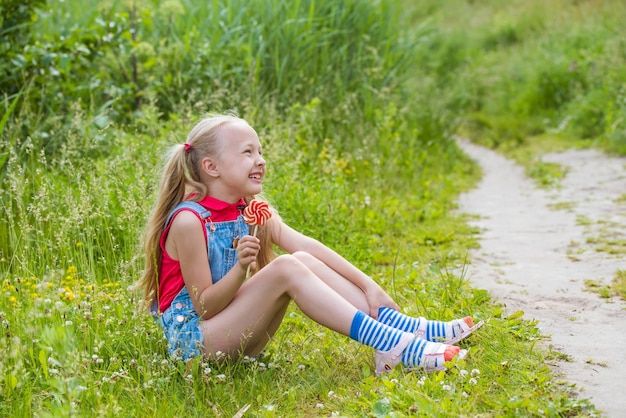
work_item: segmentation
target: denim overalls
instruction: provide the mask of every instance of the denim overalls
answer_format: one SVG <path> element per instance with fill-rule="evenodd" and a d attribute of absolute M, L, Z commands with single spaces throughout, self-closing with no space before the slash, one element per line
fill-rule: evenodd
<path fill-rule="evenodd" d="M 185 201 L 179 204 L 170 214 L 165 224 L 166 229 L 174 215 L 181 210 L 190 210 L 198 214 L 205 222 L 209 263 L 213 284 L 218 281 L 238 262 L 236 250 L 233 246 L 234 240 L 243 236 L 249 234 L 249 225 L 245 223 L 243 215 L 239 215 L 237 219 L 232 221 L 212 223 L 210 219 L 211 212 L 196 202 Z M 185 361 L 200 355 L 204 352 L 203 347 L 204 339 L 200 325 L 200 317 L 193 307 L 187 287 L 185 285 L 174 299 L 169 307 L 158 319 L 164 331 L 168 344 L 168 351 L 170 355 L 181 358 Z"/>

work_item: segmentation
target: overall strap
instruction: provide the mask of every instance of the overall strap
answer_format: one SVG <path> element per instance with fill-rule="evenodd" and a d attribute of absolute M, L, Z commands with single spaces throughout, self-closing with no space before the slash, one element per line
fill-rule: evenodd
<path fill-rule="evenodd" d="M 170 212 L 164 225 L 164 232 L 168 228 L 174 216 L 182 210 L 189 210 L 196 213 L 205 223 L 211 216 L 211 212 L 198 203 L 191 201 L 185 201 L 180 203 Z M 160 286 L 158 276 L 157 278 L 157 293 L 156 298 L 150 310 L 155 318 L 160 317 L 159 306 L 159 302 L 160 298 L 159 291 Z M 204 228 L 205 238 L 208 240 L 206 228 Z M 207 256 L 208 254 L 208 247 L 207 249 Z"/>
<path fill-rule="evenodd" d="M 202 220 L 206 220 L 211 216 L 211 212 L 198 203 L 191 201 L 185 201 L 178 204 L 170 213 L 164 225 L 164 229 L 168 227 L 172 219 L 176 214 L 182 210 L 190 210 L 196 213 L 200 216 Z"/>

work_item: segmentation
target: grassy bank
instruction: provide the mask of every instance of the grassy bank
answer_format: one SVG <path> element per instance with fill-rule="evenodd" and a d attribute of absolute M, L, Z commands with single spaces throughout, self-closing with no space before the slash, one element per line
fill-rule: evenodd
<path fill-rule="evenodd" d="M 529 174 L 545 184 L 553 183 L 563 174 L 559 168 L 542 163 L 539 157 L 542 153 L 570 148 L 595 146 L 613 154 L 626 155 L 626 76 L 623 70 L 626 64 L 626 37 L 622 28 L 626 12 L 626 6 L 620 1 L 586 1 L 552 0 L 548 1 L 472 2 L 451 0 L 443 8 L 434 3 L 428 12 L 447 41 L 444 45 L 454 59 L 447 59 L 457 68 L 453 72 L 457 77 L 446 87 L 453 90 L 462 120 L 460 133 L 482 144 L 496 149 L 525 165 Z"/>
<path fill-rule="evenodd" d="M 83 2 L 62 2 L 35 9 L 32 28 L 14 40 L 23 46 L 15 50 L 3 44 L 3 76 L 2 167 L 0 271 L 2 281 L 0 350 L 0 416 L 232 416 L 245 409 L 247 416 L 342 416 L 593 415 L 593 407 L 572 395 L 567 384 L 555 380 L 544 363 L 559 354 L 541 351 L 538 329 L 515 313 L 503 312 L 483 291 L 469 288 L 462 275 L 468 249 L 475 244 L 471 229 L 454 211 L 457 194 L 474 184 L 479 173 L 453 143 L 451 135 L 473 118 L 462 118 L 479 96 L 477 67 L 467 73 L 469 40 L 445 29 L 458 2 L 423 4 L 419 9 L 388 2 L 205 2 Z M 289 224 L 336 249 L 383 284 L 409 314 L 449 319 L 470 313 L 488 325 L 464 344 L 472 355 L 447 373 L 396 372 L 384 378 L 373 377 L 373 352 L 324 329 L 293 308 L 263 357 L 225 365 L 198 361 L 186 365 L 169 359 L 160 329 L 139 307 L 138 294 L 131 289 L 142 268 L 138 239 L 151 204 L 162 154 L 169 145 L 182 142 L 187 131 L 204 112 L 236 109 L 260 134 L 269 168 L 265 193 Z M 496 8 L 495 3 L 478 8 L 483 14 Z"/>

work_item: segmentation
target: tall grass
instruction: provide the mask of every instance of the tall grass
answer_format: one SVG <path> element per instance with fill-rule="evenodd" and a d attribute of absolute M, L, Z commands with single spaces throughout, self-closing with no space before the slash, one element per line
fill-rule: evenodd
<path fill-rule="evenodd" d="M 480 4 L 458 0 L 438 9 L 438 28 L 454 39 L 462 42 L 467 55 L 458 72 L 461 76 L 451 89 L 469 89 L 468 96 L 472 99 L 460 104 L 467 115 L 464 119 L 466 132 L 485 144 L 506 149 L 525 145 L 534 137 L 557 136 L 574 145 L 583 140 L 622 154 L 626 152 L 624 90 L 625 77 L 623 70 L 626 58 L 624 51 L 626 39 L 621 28 L 626 12 L 625 3 L 618 1 L 595 1 L 575 2 L 564 0 L 543 1 L 481 2 Z"/>
<path fill-rule="evenodd" d="M 56 48 L 48 44 L 28 49 L 27 57 L 45 61 L 41 71 L 53 73 L 63 87 L 63 102 L 79 99 L 116 120 L 128 122 L 132 112 L 140 109 L 141 104 L 152 100 L 165 115 L 177 115 L 180 108 L 192 103 L 199 109 L 244 109 L 252 103 L 271 102 L 283 109 L 296 102 L 304 104 L 319 97 L 323 111 L 330 114 L 336 105 L 353 100 L 360 111 L 369 114 L 376 108 L 379 96 L 397 88 L 406 79 L 414 65 L 411 41 L 404 26 L 399 24 L 401 10 L 392 2 L 364 2 L 352 0 L 340 2 L 243 0 L 198 2 L 169 0 L 154 6 L 147 2 L 124 1 L 83 3 L 70 0 L 38 13 L 40 17 L 35 29 L 42 41 L 64 39 L 63 43 Z M 42 81 L 50 106 L 59 106 L 55 88 Z M 339 121 L 322 119 L 321 131 L 335 130 L 333 122 L 344 122 L 342 116 Z M 73 87 L 76 76 L 90 86 L 90 90 Z M 78 63 L 90 62 L 90 72 Z M 81 14 L 72 13 L 78 8 L 82 10 Z"/>
<path fill-rule="evenodd" d="M 569 387 L 555 383 L 544 362 L 546 354 L 534 346 L 541 337 L 535 326 L 491 303 L 485 292 L 468 288 L 462 273 L 467 248 L 475 244 L 471 230 L 453 210 L 458 192 L 472 184 L 478 173 L 449 138 L 458 123 L 453 106 L 468 103 L 462 87 L 442 88 L 456 76 L 446 71 L 462 67 L 463 48 L 448 39 L 432 19 L 423 18 L 415 27 L 406 26 L 411 9 L 391 2 L 238 1 L 232 2 L 80 2 L 80 15 L 73 0 L 39 11 L 33 30 L 34 43 L 24 53 L 47 75 L 59 73 L 50 80 L 31 74 L 22 100 L 7 117 L 1 133 L 6 165 L 0 193 L 0 271 L 2 297 L 0 301 L 0 416 L 232 416 L 245 409 L 248 416 L 480 415 L 592 415 L 593 406 L 568 394 Z M 163 150 L 180 141 L 204 111 L 236 108 L 259 132 L 269 166 L 265 192 L 289 224 L 335 248 L 382 283 L 409 314 L 449 319 L 470 313 L 489 324 L 466 344 L 473 354 L 447 374 L 406 373 L 400 370 L 383 379 L 372 376 L 372 351 L 315 324 L 295 309 L 290 309 L 281 330 L 259 358 L 220 364 L 198 359 L 187 365 L 168 357 L 161 330 L 139 307 L 138 294 L 131 289 L 140 272 L 139 236 L 152 201 Z M 440 7 L 431 1 L 416 16 L 436 16 Z M 31 59 L 52 52 L 45 62 Z"/>

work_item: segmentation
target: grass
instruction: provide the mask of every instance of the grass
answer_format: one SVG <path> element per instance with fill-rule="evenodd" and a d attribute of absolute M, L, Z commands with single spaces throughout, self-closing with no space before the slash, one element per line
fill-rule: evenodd
<path fill-rule="evenodd" d="M 593 280 L 586 280 L 585 283 L 586 290 L 597 294 L 604 299 L 610 299 L 614 297 L 618 297 L 626 301 L 626 272 L 623 270 L 617 270 L 610 284 L 606 285 Z"/>
<path fill-rule="evenodd" d="M 536 324 L 492 301 L 484 290 L 470 288 L 464 276 L 467 252 L 477 245 L 474 230 L 455 212 L 457 195 L 475 184 L 480 172 L 454 144 L 452 134 L 468 123 L 459 119 L 457 110 L 483 116 L 485 123 L 507 135 L 507 121 L 486 98 L 487 87 L 503 99 L 508 93 L 504 75 L 492 89 L 480 65 L 464 70 L 470 53 L 461 34 L 448 33 L 449 23 L 467 14 L 468 2 L 425 2 L 416 8 L 393 2 L 298 2 L 293 8 L 289 2 L 163 2 L 155 12 L 148 2 L 82 2 L 82 14 L 65 13 L 77 5 L 69 0 L 37 13 L 34 35 L 40 43 L 23 51 L 36 63 L 39 51 L 60 74 L 55 83 L 27 84 L 21 97 L 3 100 L 0 211 L 0 275 L 2 295 L 0 299 L 0 416 L 237 416 L 354 416 L 594 416 L 594 406 L 573 394 L 574 387 L 555 379 L 547 364 L 555 360 Z M 335 248 L 387 288 L 406 313 L 448 319 L 470 314 L 488 324 L 462 345 L 472 354 L 445 373 L 426 374 L 399 370 L 379 379 L 373 375 L 373 352 L 316 324 L 291 307 L 281 329 L 260 358 L 218 364 L 198 359 L 187 365 L 168 357 L 161 329 L 139 307 L 139 296 L 132 287 L 141 272 L 140 233 L 152 201 L 163 150 L 178 142 L 204 111 L 234 108 L 258 130 L 269 166 L 265 193 L 289 224 Z M 497 25 L 470 32 L 491 51 L 504 44 L 519 52 L 519 42 L 543 24 L 533 22 L 539 11 L 519 2 L 502 10 Z M 493 1 L 473 9 L 474 20 L 489 22 L 488 14 L 499 10 Z M 538 122 L 526 114 L 527 120 L 512 124 L 527 133 Z M 123 80 L 133 70 L 132 57 L 137 60 L 138 82 Z M 509 15 L 521 7 L 521 26 Z M 132 38 L 130 23 L 138 24 L 137 40 Z M 138 12 L 142 22 L 131 20 L 130 9 Z M 484 62 L 500 62 L 485 52 Z"/>
<path fill-rule="evenodd" d="M 614 291 L 622 300 L 626 300 L 626 271 L 622 270 L 618 270 L 615 274 L 612 283 L 612 287 Z"/>
<path fill-rule="evenodd" d="M 463 74 L 474 83 L 463 80 L 461 87 L 468 89 L 463 107 L 468 110 L 463 121 L 465 136 L 504 152 L 535 147 L 537 137 L 542 144 L 551 143 L 556 136 L 569 147 L 592 144 L 611 152 L 624 154 L 624 141 L 622 93 L 618 92 L 625 77 L 616 70 L 624 65 L 623 38 L 617 29 L 626 11 L 623 3 L 618 1 L 600 2 L 596 1 L 574 2 L 565 0 L 541 1 L 513 1 L 504 5 L 489 1 L 478 4 L 460 0 L 454 2 L 454 6 L 439 9 L 443 30 L 456 40 L 462 40 L 472 58 L 463 62 Z"/>
<path fill-rule="evenodd" d="M 0 362 L 2 393 L 1 416 L 142 415 L 232 416 L 247 406 L 246 416 L 324 416 L 336 413 L 346 416 L 401 414 L 447 415 L 450 411 L 470 415 L 486 413 L 506 414 L 593 414 L 593 405 L 571 395 L 569 386 L 554 381 L 544 359 L 543 340 L 535 324 L 494 304 L 483 290 L 470 289 L 462 274 L 467 248 L 475 245 L 473 230 L 451 212 L 458 186 L 470 184 L 475 175 L 461 158 L 452 171 L 424 160 L 422 175 L 412 174 L 410 183 L 401 190 L 385 187 L 387 174 L 379 177 L 348 170 L 340 153 L 317 154 L 320 172 L 310 172 L 310 155 L 279 145 L 291 130 L 303 129 L 291 120 L 262 129 L 270 171 L 266 191 L 289 223 L 338 249 L 380 282 L 410 314 L 449 319 L 470 313 L 488 324 L 462 346 L 471 349 L 471 356 L 448 372 L 429 375 L 399 371 L 379 379 L 372 374 L 373 352 L 323 328 L 291 308 L 279 333 L 259 359 L 221 364 L 198 360 L 188 365 L 169 359 L 161 331 L 148 315 L 139 311 L 139 295 L 131 289 L 140 269 L 137 244 L 160 152 L 179 131 L 180 122 L 162 123 L 145 119 L 141 123 L 152 127 L 150 132 L 128 133 L 112 128 L 100 135 L 115 137 L 120 147 L 99 164 L 69 157 L 91 151 L 79 138 L 70 136 L 65 153 L 50 161 L 31 148 L 24 166 L 12 154 L 4 184 L 4 213 L 11 215 L 0 224 L 11 244 L 2 251 L 2 295 L 0 308 L 3 330 L 0 345 L 5 355 Z M 374 173 L 396 172 L 396 166 L 380 164 Z M 86 121 L 79 116 L 75 121 L 77 133 Z M 420 183 L 420 193 L 408 194 L 406 187 L 413 188 Z M 163 138 L 151 147 L 141 146 L 153 138 Z"/>

